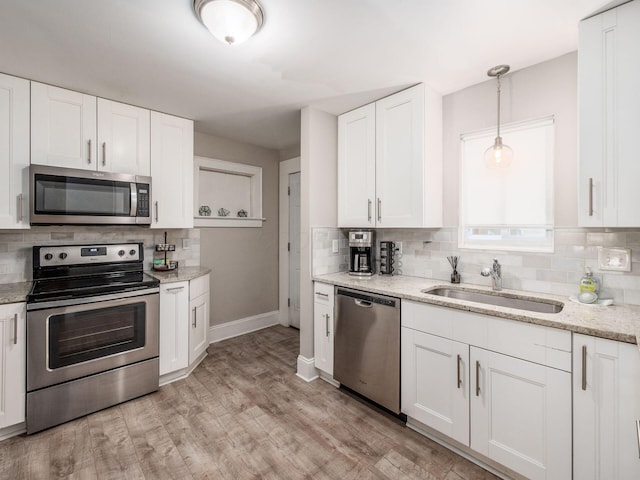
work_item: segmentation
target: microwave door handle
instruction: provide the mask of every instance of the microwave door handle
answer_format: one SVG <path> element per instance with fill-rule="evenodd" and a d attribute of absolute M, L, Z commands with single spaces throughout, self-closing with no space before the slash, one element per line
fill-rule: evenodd
<path fill-rule="evenodd" d="M 131 198 L 129 199 L 131 200 L 130 215 L 132 217 L 136 217 L 137 215 L 137 184 L 135 183 L 130 183 Z"/>

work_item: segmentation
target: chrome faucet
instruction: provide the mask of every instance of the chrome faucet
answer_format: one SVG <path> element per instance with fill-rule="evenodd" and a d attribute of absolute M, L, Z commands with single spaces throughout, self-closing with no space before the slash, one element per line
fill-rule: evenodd
<path fill-rule="evenodd" d="M 502 283 L 501 266 L 497 258 L 493 258 L 493 264 L 491 268 L 487 267 L 482 269 L 481 275 L 486 277 L 491 275 L 492 281 L 492 290 L 497 291 L 502 290 Z"/>

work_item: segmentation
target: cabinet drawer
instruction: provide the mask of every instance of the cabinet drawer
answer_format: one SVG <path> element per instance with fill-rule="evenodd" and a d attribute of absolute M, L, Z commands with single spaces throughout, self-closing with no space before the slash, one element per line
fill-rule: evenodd
<path fill-rule="evenodd" d="M 571 335 L 569 331 L 454 309 L 409 301 L 402 301 L 402 326 L 486 349 L 566 371 L 571 372 Z"/>
<path fill-rule="evenodd" d="M 327 284 L 315 282 L 314 287 L 314 302 L 316 303 L 328 305 L 332 306 L 334 301 L 334 286 Z"/>
<path fill-rule="evenodd" d="M 200 277 L 194 279 L 189 282 L 189 290 L 190 292 L 189 297 L 191 301 L 198 297 L 205 293 L 209 292 L 210 286 L 210 276 L 211 275 L 207 274 Z"/>

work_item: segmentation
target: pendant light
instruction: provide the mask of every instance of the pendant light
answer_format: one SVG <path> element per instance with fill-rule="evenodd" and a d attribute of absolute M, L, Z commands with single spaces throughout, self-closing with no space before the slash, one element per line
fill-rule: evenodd
<path fill-rule="evenodd" d="M 513 150 L 507 145 L 503 144 L 500 134 L 500 98 L 501 90 L 500 77 L 508 72 L 510 69 L 510 65 L 499 65 L 492 68 L 487 72 L 488 76 L 497 78 L 497 135 L 495 139 L 494 144 L 487 149 L 484 154 L 484 160 L 487 165 L 491 167 L 507 167 L 510 165 L 513 158 Z"/>
<path fill-rule="evenodd" d="M 194 9 L 197 17 L 217 39 L 229 45 L 237 45 L 247 40 L 259 30 L 263 23 L 263 12 L 259 4 L 254 0 L 194 0 Z"/>

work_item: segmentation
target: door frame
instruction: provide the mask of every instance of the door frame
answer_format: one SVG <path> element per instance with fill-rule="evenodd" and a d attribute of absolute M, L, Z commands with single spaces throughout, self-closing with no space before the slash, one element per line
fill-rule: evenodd
<path fill-rule="evenodd" d="M 295 173 L 301 171 L 300 162 L 300 157 L 296 157 L 291 159 L 280 162 L 279 167 L 279 313 L 280 325 L 289 326 L 288 304 L 289 292 L 289 254 L 287 246 L 289 239 L 289 198 L 288 191 L 289 183 L 288 179 L 289 174 Z"/>

